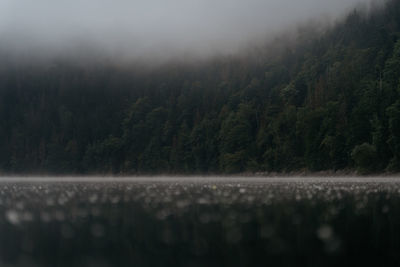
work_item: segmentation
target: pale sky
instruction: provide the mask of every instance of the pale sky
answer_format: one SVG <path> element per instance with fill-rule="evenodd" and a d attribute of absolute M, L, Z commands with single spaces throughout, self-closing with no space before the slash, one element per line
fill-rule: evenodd
<path fill-rule="evenodd" d="M 106 52 L 121 51 L 134 55 L 169 53 L 202 53 L 232 51 L 254 39 L 261 39 L 271 34 L 312 18 L 328 17 L 334 19 L 359 3 L 370 1 L 368 0 L 0 0 L 0 41 L 16 48 L 31 47 L 53 50 L 61 50 L 70 48 L 78 44 L 92 45 Z"/>

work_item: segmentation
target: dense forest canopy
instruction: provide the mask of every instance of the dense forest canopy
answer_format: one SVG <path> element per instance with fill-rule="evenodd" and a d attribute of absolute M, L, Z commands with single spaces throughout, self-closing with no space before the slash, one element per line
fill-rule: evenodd
<path fill-rule="evenodd" d="M 310 171 L 356 169 L 362 173 L 400 170 L 400 0 L 391 0 L 383 7 L 371 12 L 355 10 L 333 26 L 322 30 L 312 27 L 300 27 L 295 39 L 283 36 L 241 55 L 216 57 L 212 59 L 168 62 L 156 67 L 145 67 L 136 63 L 117 63 L 104 60 L 81 60 L 62 58 L 40 61 L 21 58 L 17 60 L 5 50 L 1 50 L 0 75 L 0 172 L 5 173 L 103 173 L 126 174 L 149 173 L 221 173 Z"/>

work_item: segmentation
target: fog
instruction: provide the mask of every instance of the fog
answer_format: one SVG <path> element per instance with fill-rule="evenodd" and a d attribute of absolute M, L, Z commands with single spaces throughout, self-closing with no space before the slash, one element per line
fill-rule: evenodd
<path fill-rule="evenodd" d="M 83 47 L 92 48 L 101 54 L 112 55 L 122 55 L 128 57 L 167 57 L 179 55 L 209 55 L 217 53 L 227 54 L 235 52 L 253 42 L 266 39 L 276 33 L 312 19 L 328 21 L 333 21 L 350 9 L 361 3 L 366 3 L 370 0 L 173 0 L 73 0 L 65 1 L 43 0 L 0 0 L 0 45 L 17 52 L 60 53 Z"/>

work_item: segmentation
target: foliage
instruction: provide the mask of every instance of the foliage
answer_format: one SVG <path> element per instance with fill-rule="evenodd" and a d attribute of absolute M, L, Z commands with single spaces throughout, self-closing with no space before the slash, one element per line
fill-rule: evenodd
<path fill-rule="evenodd" d="M 358 145 L 353 149 L 353 150 L 351 154 L 352 158 L 355 162 L 359 172 L 364 174 L 373 171 L 375 167 L 375 163 L 377 158 L 376 155 L 376 151 L 375 147 L 370 144 L 366 143 L 362 143 L 364 144 Z"/>

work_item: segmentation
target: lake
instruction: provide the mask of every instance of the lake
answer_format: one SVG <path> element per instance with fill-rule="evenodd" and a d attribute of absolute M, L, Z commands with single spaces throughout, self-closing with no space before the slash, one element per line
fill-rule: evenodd
<path fill-rule="evenodd" d="M 362 265 L 391 266 L 400 266 L 400 179 L 387 177 L 367 178 L 245 178 L 190 177 L 91 178 L 34 178 L 0 178 L 0 266 L 166 266 L 356 266 Z"/>

